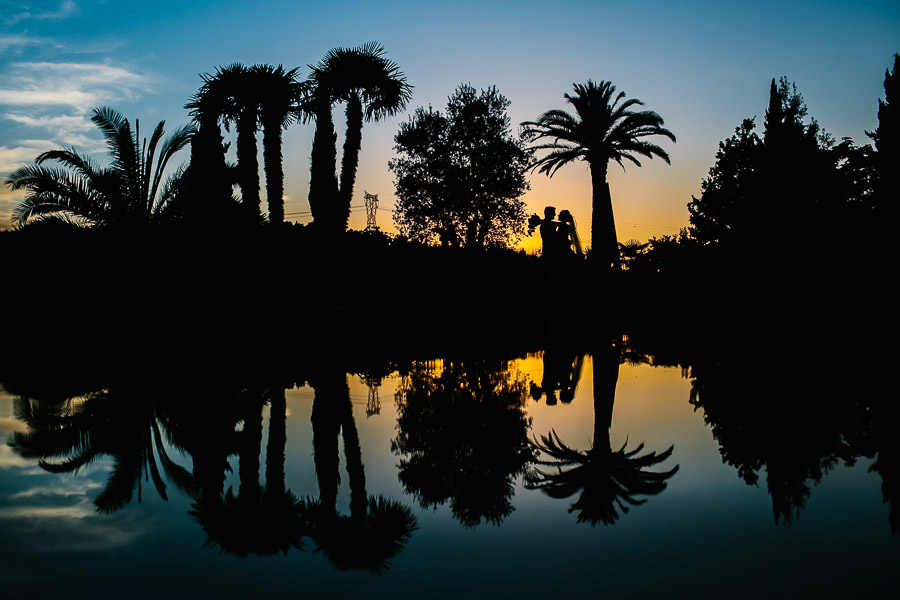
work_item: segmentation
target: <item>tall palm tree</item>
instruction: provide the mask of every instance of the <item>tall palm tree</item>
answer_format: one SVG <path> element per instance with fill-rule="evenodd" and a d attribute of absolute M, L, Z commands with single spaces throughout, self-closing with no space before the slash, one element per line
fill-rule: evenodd
<path fill-rule="evenodd" d="M 236 149 L 237 153 L 237 174 L 241 192 L 242 213 L 247 223 L 255 223 L 259 221 L 260 213 L 260 193 L 257 136 L 259 117 L 259 97 L 254 74 L 250 69 L 239 63 L 234 63 L 223 68 L 218 68 L 215 76 L 224 88 L 230 101 L 225 104 L 225 124 L 227 129 L 230 123 L 234 123 L 237 133 Z"/>
<path fill-rule="evenodd" d="M 241 190 L 241 211 L 243 220 L 251 224 L 260 222 L 260 198 L 259 167 L 257 155 L 257 136 L 259 120 L 259 91 L 254 71 L 239 62 L 223 67 L 217 67 L 215 73 L 201 75 L 205 83 L 186 106 L 200 124 L 204 134 L 203 151 L 215 156 L 214 163 L 208 163 L 210 177 L 223 175 L 224 154 L 221 144 L 221 133 L 217 134 L 220 119 L 228 131 L 233 122 L 237 131 L 237 161 L 236 178 Z M 213 186 L 223 185 L 217 179 L 199 184 Z M 209 160 L 203 157 L 203 163 Z"/>
<path fill-rule="evenodd" d="M 192 200 L 191 210 L 196 209 L 192 216 L 194 221 L 220 221 L 228 214 L 228 210 L 234 202 L 231 187 L 235 184 L 233 169 L 229 168 L 225 155 L 227 148 L 222 136 L 220 123 L 229 111 L 230 97 L 221 79 L 216 76 L 204 73 L 200 75 L 204 83 L 185 105 L 190 112 L 197 131 L 191 140 L 191 158 L 188 173 L 189 196 Z"/>
<path fill-rule="evenodd" d="M 296 108 L 300 94 L 300 85 L 296 80 L 298 69 L 285 71 L 282 65 L 275 67 L 268 65 L 256 65 L 249 70 L 256 81 L 256 88 L 259 101 L 259 118 L 263 131 L 263 156 L 269 219 L 269 223 L 281 223 L 284 219 L 284 181 L 282 149 L 282 130 L 290 124 L 297 114 Z"/>
<path fill-rule="evenodd" d="M 139 120 L 133 129 L 126 118 L 108 106 L 93 109 L 91 121 L 100 129 L 112 160 L 109 166 L 101 167 L 88 156 L 70 148 L 45 152 L 35 158 L 35 164 L 21 167 L 10 174 L 5 182 L 14 190 L 27 190 L 26 198 L 13 210 L 13 222 L 20 226 L 33 219 L 60 217 L 88 224 L 141 224 L 162 218 L 173 197 L 174 181 L 184 173 L 181 168 L 164 184 L 163 175 L 171 157 L 189 143 L 195 131 L 192 125 L 182 126 L 163 141 L 165 121 L 160 121 L 148 139 L 141 140 Z M 49 161 L 59 163 L 57 167 L 44 166 Z"/>
<path fill-rule="evenodd" d="M 590 165 L 592 185 L 592 219 L 591 228 L 592 244 L 603 265 L 619 266 L 618 246 L 607 174 L 609 162 L 614 161 L 624 168 L 624 159 L 641 166 L 637 156 L 651 158 L 658 156 L 670 164 L 669 154 L 659 146 L 644 139 L 650 136 L 663 136 L 675 141 L 675 135 L 663 127 L 664 119 L 653 111 L 633 111 L 632 107 L 644 105 L 637 99 L 625 99 L 625 92 L 616 93 L 616 87 L 606 80 L 599 83 L 588 80 L 587 84 L 574 84 L 574 95 L 564 94 L 565 99 L 575 108 L 575 116 L 563 110 L 555 109 L 545 112 L 537 120 L 522 123 L 523 133 L 533 141 L 550 140 L 532 148 L 551 151 L 536 161 L 532 166 L 551 177 L 560 167 L 577 160 L 584 160 Z"/>
<path fill-rule="evenodd" d="M 537 468 L 526 474 L 525 486 L 530 489 L 539 489 L 552 498 L 567 498 L 579 493 L 578 499 L 570 506 L 569 513 L 578 511 L 577 522 L 613 524 L 620 516 L 619 511 L 627 513 L 631 505 L 643 504 L 647 499 L 638 497 L 660 494 L 667 486 L 667 482 L 679 469 L 678 464 L 668 471 L 654 472 L 645 470 L 666 460 L 673 452 L 672 446 L 660 453 L 652 452 L 640 455 L 645 445 L 640 444 L 632 450 L 626 450 L 627 442 L 618 450 L 611 449 L 610 432 L 620 360 L 619 351 L 610 346 L 594 353 L 594 430 L 592 447 L 585 452 L 568 447 L 553 430 L 539 442 L 533 442 L 534 447 L 550 457 L 537 463 L 552 468 L 548 472 Z"/>
<path fill-rule="evenodd" d="M 326 228 L 346 231 L 361 146 L 363 121 L 380 121 L 404 110 L 411 97 L 412 89 L 397 64 L 385 57 L 385 48 L 376 42 L 370 42 L 355 48 L 335 48 L 329 51 L 317 66 L 310 65 L 312 72 L 309 81 L 312 91 L 309 103 L 316 119 L 316 131 L 312 156 L 310 195 L 310 205 L 315 217 L 317 212 L 327 219 Z M 335 175 L 336 145 L 331 109 L 335 102 L 345 102 L 347 127 L 341 165 L 340 182 Z"/>

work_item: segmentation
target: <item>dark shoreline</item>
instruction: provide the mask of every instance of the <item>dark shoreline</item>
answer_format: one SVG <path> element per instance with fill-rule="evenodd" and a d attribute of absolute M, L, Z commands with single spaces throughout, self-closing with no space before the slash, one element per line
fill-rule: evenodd
<path fill-rule="evenodd" d="M 334 360 L 356 373 L 386 362 L 453 356 L 510 359 L 560 343 L 590 354 L 600 341 L 627 335 L 674 364 L 686 364 L 691 356 L 712 353 L 737 339 L 791 338 L 805 345 L 803 338 L 868 339 L 890 326 L 896 295 L 862 271 L 851 282 L 817 275 L 760 278 L 662 276 L 636 278 L 625 272 L 600 281 L 589 272 L 585 260 L 568 266 L 565 277 L 548 273 L 548 265 L 540 258 L 506 250 L 472 251 L 399 244 L 357 232 L 337 243 L 323 243 L 302 229 L 285 229 L 275 235 L 268 229 L 204 235 L 178 230 L 143 230 L 126 234 L 104 231 L 0 232 L 0 253 L 8 266 L 0 306 L 5 320 L 0 348 L 0 370 L 8 374 L 42 369 L 103 372 L 142 369 L 150 373 L 241 370 L 285 372 Z"/>

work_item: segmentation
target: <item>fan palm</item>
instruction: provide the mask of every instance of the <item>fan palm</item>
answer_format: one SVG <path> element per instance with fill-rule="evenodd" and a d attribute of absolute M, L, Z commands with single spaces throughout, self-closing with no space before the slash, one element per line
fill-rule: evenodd
<path fill-rule="evenodd" d="M 223 93 L 228 100 L 222 105 L 226 128 L 234 122 L 237 132 L 237 171 L 238 183 L 241 189 L 241 203 L 245 220 L 249 223 L 259 222 L 260 212 L 260 189 L 257 138 L 259 115 L 259 93 L 255 76 L 251 69 L 239 63 L 234 63 L 222 68 L 218 68 L 214 76 L 223 89 Z"/>
<path fill-rule="evenodd" d="M 228 213 L 224 209 L 233 203 L 232 186 L 236 182 L 225 157 L 227 147 L 222 136 L 220 124 L 226 114 L 230 112 L 230 97 L 217 71 L 216 75 L 202 74 L 203 84 L 185 106 L 190 112 L 197 130 L 191 141 L 191 157 L 188 177 L 193 207 L 197 209 L 195 221 L 223 218 Z"/>
<path fill-rule="evenodd" d="M 539 442 L 533 442 L 534 447 L 550 457 L 536 463 L 553 468 L 548 472 L 536 467 L 525 476 L 525 486 L 530 489 L 540 489 L 550 497 L 562 499 L 579 493 L 579 498 L 569 507 L 569 512 L 578 511 L 577 522 L 612 524 L 632 506 L 644 503 L 646 499 L 638 496 L 658 495 L 667 487 L 667 482 L 679 469 L 678 465 L 665 472 L 653 472 L 645 470 L 663 462 L 673 453 L 673 446 L 660 453 L 652 452 L 640 455 L 645 445 L 641 444 L 627 452 L 627 440 L 620 449 L 614 451 L 611 446 L 609 433 L 619 367 L 618 352 L 609 351 L 594 354 L 594 409 L 595 415 L 593 443 L 589 450 L 581 451 L 568 447 L 553 430 Z"/>
<path fill-rule="evenodd" d="M 21 167 L 10 174 L 5 182 L 14 190 L 27 190 L 26 198 L 13 210 L 12 220 L 16 225 L 21 226 L 34 219 L 61 217 L 88 224 L 106 225 L 131 223 L 139 224 L 161 219 L 172 200 L 173 181 L 184 173 L 181 168 L 164 184 L 163 175 L 171 157 L 190 142 L 194 129 L 193 125 L 182 126 L 163 141 L 165 121 L 160 121 L 148 139 L 141 140 L 139 121 L 135 121 L 134 130 L 126 118 L 108 106 L 93 109 L 92 122 L 100 129 L 112 160 L 108 167 L 99 166 L 90 157 L 71 148 L 44 152 L 35 159 L 35 164 Z M 45 166 L 47 162 L 59 163 L 57 167 Z"/>
<path fill-rule="evenodd" d="M 316 118 L 316 130 L 312 155 L 310 194 L 310 205 L 315 220 L 317 213 L 326 219 L 328 229 L 346 230 L 361 146 L 363 121 L 380 121 L 403 110 L 411 97 L 412 89 L 398 65 L 384 56 L 385 48 L 376 42 L 370 42 L 355 48 L 335 48 L 329 51 L 317 66 L 310 66 L 312 73 L 308 82 L 312 89 L 309 105 Z M 347 126 L 341 164 L 340 183 L 335 175 L 336 145 L 331 109 L 335 102 L 345 102 Z"/>
<path fill-rule="evenodd" d="M 296 79 L 298 68 L 286 72 L 280 64 L 277 68 L 270 65 L 256 65 L 249 70 L 255 79 L 260 111 L 259 116 L 263 131 L 263 156 L 269 219 L 269 223 L 281 223 L 284 219 L 284 181 L 282 149 L 282 130 L 290 124 L 297 113 L 296 108 L 300 92 L 300 85 Z"/>
<path fill-rule="evenodd" d="M 551 177 L 559 168 L 576 160 L 585 160 L 590 166 L 592 185 L 592 218 L 591 227 L 592 245 L 603 263 L 619 267 L 618 245 L 607 174 L 609 162 L 614 161 L 624 168 L 625 159 L 640 167 L 639 155 L 649 158 L 657 156 L 670 163 L 669 155 L 662 147 L 643 139 L 652 136 L 663 136 L 675 141 L 675 135 L 663 127 L 664 119 L 654 111 L 633 111 L 632 107 L 644 105 L 637 99 L 625 99 L 625 92 L 616 93 L 616 87 L 606 80 L 599 83 L 588 80 L 587 84 L 574 84 L 574 95 L 564 94 L 565 99 L 574 107 L 576 115 L 557 109 L 547 111 L 536 120 L 522 123 L 523 133 L 533 141 L 550 140 L 532 148 L 551 151 L 536 161 L 532 166 Z"/>

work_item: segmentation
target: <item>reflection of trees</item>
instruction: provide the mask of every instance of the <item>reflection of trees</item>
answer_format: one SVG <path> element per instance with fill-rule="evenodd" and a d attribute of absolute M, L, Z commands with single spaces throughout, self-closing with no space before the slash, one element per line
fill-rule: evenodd
<path fill-rule="evenodd" d="M 394 500 L 367 495 L 365 475 L 359 436 L 354 417 L 345 372 L 324 366 L 312 382 L 316 392 L 312 414 L 314 458 L 320 495 L 318 500 L 308 500 L 303 509 L 309 522 L 310 534 L 320 550 L 337 569 L 344 570 L 358 570 L 381 575 L 388 570 L 390 560 L 401 552 L 417 527 L 415 518 L 409 508 Z M 345 458 L 351 495 L 349 517 L 337 513 L 337 496 L 340 479 L 338 437 L 343 436 Z"/>
<path fill-rule="evenodd" d="M 881 487 L 884 502 L 889 504 L 889 521 L 892 533 L 896 535 L 900 534 L 900 430 L 900 417 L 894 408 L 893 420 L 882 422 L 883 426 L 876 427 L 875 446 L 877 453 L 876 461 L 870 467 L 870 472 L 876 472 L 883 478 Z"/>
<path fill-rule="evenodd" d="M 630 506 L 642 504 L 647 500 L 638 496 L 658 495 L 667 487 L 667 482 L 678 470 L 678 465 L 667 471 L 655 472 L 646 470 L 665 461 L 673 452 L 672 446 L 660 453 L 652 452 L 640 455 L 645 445 L 640 444 L 632 450 L 626 451 L 627 442 L 615 452 L 611 447 L 610 432 L 619 368 L 620 352 L 612 345 L 593 355 L 594 421 L 593 444 L 587 451 L 579 451 L 566 445 L 553 430 L 534 444 L 535 448 L 548 455 L 550 459 L 540 460 L 536 463 L 553 469 L 534 468 L 526 475 L 525 484 L 528 489 L 540 489 L 550 497 L 562 499 L 579 494 L 578 498 L 569 508 L 569 513 L 577 511 L 577 522 L 613 524 L 619 517 L 619 511 L 627 513 Z"/>
<path fill-rule="evenodd" d="M 277 385 L 269 390 L 270 412 L 269 434 L 266 455 L 266 486 L 261 488 L 259 480 L 259 458 L 263 435 L 262 411 L 266 393 L 259 389 L 248 388 L 241 392 L 238 405 L 242 414 L 243 428 L 237 436 L 237 447 L 239 454 L 239 491 L 236 495 L 231 487 L 223 495 L 221 491 L 223 476 L 209 478 L 211 486 L 202 488 L 190 513 L 208 534 L 207 545 L 218 546 L 225 552 L 237 556 L 287 554 L 291 546 L 300 549 L 306 526 L 298 498 L 285 487 L 286 403 L 284 386 Z M 229 451 L 217 452 L 219 457 L 227 457 Z"/>
<path fill-rule="evenodd" d="M 511 370 L 506 362 L 448 361 L 433 363 L 414 363 L 397 391 L 398 434 L 391 444 L 393 452 L 401 456 L 399 478 L 408 492 L 414 494 L 422 507 L 433 507 L 449 500 L 453 515 L 468 528 L 486 521 L 498 524 L 514 510 L 511 501 L 514 480 L 534 457 L 527 438 L 530 421 L 525 415 L 526 385 L 524 378 Z"/>
<path fill-rule="evenodd" d="M 108 513 L 117 511 L 130 502 L 136 488 L 139 502 L 142 496 L 142 479 L 149 479 L 163 500 L 167 498 L 167 487 L 162 474 L 181 491 L 192 495 L 196 488 L 194 478 L 186 469 L 174 463 L 166 451 L 157 403 L 144 392 L 121 393 L 121 389 L 114 386 L 109 389 L 89 392 L 80 399 L 70 398 L 62 402 L 49 402 L 21 397 L 16 400 L 17 417 L 30 428 L 27 432 L 17 432 L 10 438 L 10 445 L 24 458 L 35 459 L 42 468 L 51 473 L 73 473 L 106 455 L 112 458 L 113 466 L 105 487 L 94 501 L 98 511 Z"/>
<path fill-rule="evenodd" d="M 758 347 L 745 337 L 740 348 L 721 348 L 716 359 L 699 362 L 692 368 L 691 405 L 704 411 L 704 417 L 719 445 L 723 461 L 736 468 L 740 477 L 749 485 L 757 485 L 761 471 L 765 469 L 765 480 L 772 502 L 774 521 L 789 526 L 798 518 L 810 495 L 812 486 L 841 461 L 851 465 L 860 454 L 858 443 L 864 434 L 867 409 L 861 405 L 857 389 L 844 387 L 840 373 L 843 369 L 836 352 L 812 356 L 798 352 L 792 354 L 791 376 L 776 379 L 753 371 L 752 367 L 764 353 L 772 352 L 768 343 Z"/>

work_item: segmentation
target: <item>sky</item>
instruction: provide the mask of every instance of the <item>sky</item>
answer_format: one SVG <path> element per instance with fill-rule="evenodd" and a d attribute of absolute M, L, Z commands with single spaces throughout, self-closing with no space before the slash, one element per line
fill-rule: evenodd
<path fill-rule="evenodd" d="M 362 206 L 365 191 L 379 195 L 378 226 L 393 232 L 394 179 L 386 164 L 394 156 L 393 135 L 418 105 L 444 109 L 448 97 L 461 82 L 483 89 L 494 84 L 511 102 L 508 112 L 514 127 L 552 108 L 567 108 L 563 95 L 576 83 L 606 80 L 661 115 L 678 141 L 658 140 L 671 157 L 671 166 L 657 158 L 623 170 L 612 164 L 609 178 L 619 241 L 671 234 L 688 225 L 687 205 L 715 160 L 716 148 L 744 118 L 755 116 L 761 127 L 771 79 L 785 76 L 797 85 L 814 119 L 835 138 L 851 137 L 858 145 L 869 141 L 864 132 L 877 127 L 877 100 L 883 97 L 884 73 L 900 50 L 900 4 L 896 2 L 707 2 L 503 1 L 411 2 L 383 0 L 376 2 L 234 1 L 201 2 L 88 0 L 0 1 L 0 178 L 49 149 L 71 146 L 105 160 L 101 136 L 89 120 L 91 108 L 110 105 L 131 120 L 140 119 L 144 131 L 165 119 L 169 133 L 190 119 L 183 105 L 201 84 L 200 75 L 234 62 L 299 67 L 302 79 L 329 49 L 379 41 L 415 88 L 408 109 L 398 117 L 365 125 L 353 206 Z M 583 239 L 589 242 L 591 187 L 586 163 L 566 165 L 551 178 L 536 172 L 530 175 L 531 189 L 524 197 L 529 214 L 549 205 L 572 211 Z M 313 124 L 296 124 L 284 133 L 287 220 L 309 222 L 307 197 Z M 0 228 L 8 227 L 11 210 L 23 195 L 0 186 Z M 351 213 L 350 228 L 365 228 L 365 212 L 361 207 Z M 342 114 L 334 116 L 339 135 L 343 132 Z M 535 238 L 522 240 L 528 250 L 539 244 Z M 173 162 L 189 160 L 185 150 Z"/>

